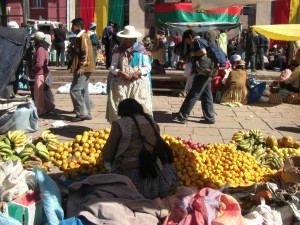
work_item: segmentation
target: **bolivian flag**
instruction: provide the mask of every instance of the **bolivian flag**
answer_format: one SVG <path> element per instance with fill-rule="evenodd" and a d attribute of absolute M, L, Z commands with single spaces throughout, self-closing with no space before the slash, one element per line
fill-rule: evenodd
<path fill-rule="evenodd" d="M 226 8 L 212 10 L 200 11 L 194 10 L 191 3 L 177 3 L 173 4 L 156 4 L 154 9 L 155 13 L 156 23 L 159 24 L 170 22 L 226 22 L 230 22 L 234 23 L 239 22 L 240 14 L 241 14 L 242 6 L 234 6 Z"/>

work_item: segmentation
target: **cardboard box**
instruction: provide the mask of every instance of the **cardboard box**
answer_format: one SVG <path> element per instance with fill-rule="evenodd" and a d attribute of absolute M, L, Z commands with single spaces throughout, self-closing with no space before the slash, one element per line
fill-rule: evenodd
<path fill-rule="evenodd" d="M 44 212 L 42 200 L 40 198 L 40 191 L 36 190 L 5 204 L 3 208 L 3 213 L 4 213 L 17 220 L 21 222 L 21 224 L 26 225 L 42 225 L 45 220 L 45 214 Z"/>

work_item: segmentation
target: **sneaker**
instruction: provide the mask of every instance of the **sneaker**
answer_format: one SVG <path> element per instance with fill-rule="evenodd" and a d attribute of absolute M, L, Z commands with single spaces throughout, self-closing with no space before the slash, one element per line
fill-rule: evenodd
<path fill-rule="evenodd" d="M 186 120 L 181 118 L 179 114 L 180 113 L 172 113 L 172 119 L 173 121 L 178 122 L 182 124 L 184 124 L 188 121 Z"/>

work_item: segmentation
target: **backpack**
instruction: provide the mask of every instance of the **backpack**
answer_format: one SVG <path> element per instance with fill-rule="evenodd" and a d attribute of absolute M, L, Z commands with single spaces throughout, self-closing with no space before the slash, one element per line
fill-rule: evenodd
<path fill-rule="evenodd" d="M 199 40 L 206 48 L 207 53 L 207 57 L 211 59 L 214 68 L 223 67 L 227 66 L 226 65 L 226 56 L 222 49 L 216 45 L 205 41 L 206 40 L 200 39 Z"/>

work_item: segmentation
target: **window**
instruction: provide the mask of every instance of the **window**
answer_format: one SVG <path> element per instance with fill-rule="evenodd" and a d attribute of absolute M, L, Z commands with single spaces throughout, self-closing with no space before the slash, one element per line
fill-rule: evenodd
<path fill-rule="evenodd" d="M 32 7 L 35 8 L 43 8 L 44 6 L 44 0 L 33 0 L 33 4 Z"/>

